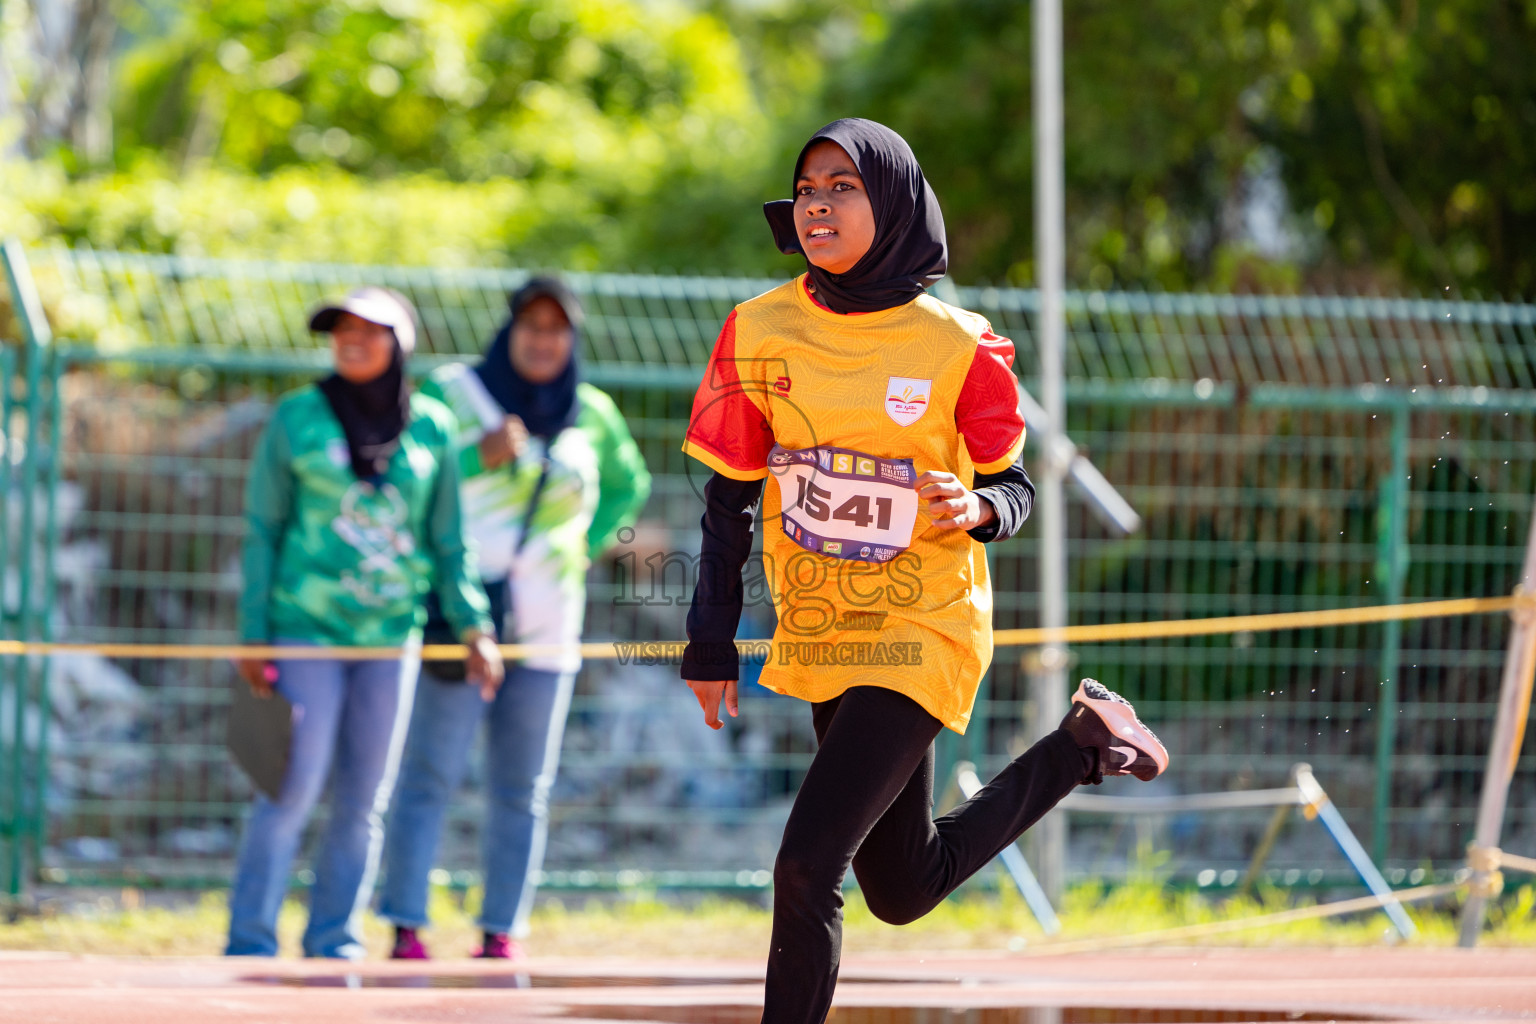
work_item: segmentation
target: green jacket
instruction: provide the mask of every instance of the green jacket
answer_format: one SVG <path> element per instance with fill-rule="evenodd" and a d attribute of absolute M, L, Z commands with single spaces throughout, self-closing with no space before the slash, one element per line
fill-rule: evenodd
<path fill-rule="evenodd" d="M 393 646 L 419 638 L 425 615 L 421 599 L 434 584 L 449 620 L 461 635 L 469 629 L 490 630 L 488 601 L 479 584 L 473 549 L 464 532 L 450 414 L 440 403 L 417 393 L 411 397 L 411 418 L 379 487 L 354 476 L 342 427 L 319 389 L 311 385 L 282 396 L 259 440 L 249 472 L 245 500 L 247 531 L 243 548 L 243 587 L 239 610 L 241 637 L 248 642 L 268 642 L 280 638 L 349 646 Z"/>
<path fill-rule="evenodd" d="M 585 583 L 590 557 L 612 545 L 620 528 L 632 523 L 650 493 L 650 477 L 641 454 L 611 397 L 585 382 L 577 388 L 579 408 L 576 424 L 546 444 L 542 438 L 530 438 L 528 450 L 515 462 L 488 470 L 481 461 L 478 442 L 506 416 L 502 409 L 485 390 L 477 374 L 465 364 L 450 364 L 433 371 L 422 384 L 422 393 L 441 400 L 452 414 L 467 529 L 477 545 L 479 574 L 486 580 L 508 579 L 508 628 L 502 633 L 505 641 L 563 647 L 565 654 L 536 655 L 522 660 L 528 667 L 573 672 L 581 663 L 577 652 L 586 604 Z M 541 474 L 545 481 L 529 518 L 529 508 Z"/>

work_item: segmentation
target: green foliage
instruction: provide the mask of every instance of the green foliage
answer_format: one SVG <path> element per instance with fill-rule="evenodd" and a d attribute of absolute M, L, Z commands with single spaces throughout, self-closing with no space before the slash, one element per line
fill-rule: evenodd
<path fill-rule="evenodd" d="M 603 262 L 622 232 L 583 190 L 561 183 L 532 184 L 508 180 L 454 184 L 424 173 L 371 181 L 333 169 L 289 168 L 263 177 L 207 167 L 180 177 L 154 166 L 72 182 L 56 170 L 36 165 L 0 165 L 0 211 L 11 230 L 25 238 L 53 237 L 97 247 L 216 256 L 257 256 L 298 260 L 454 265 L 505 265 L 514 253 L 524 263 L 587 267 Z"/>
<path fill-rule="evenodd" d="M 42 216 L 66 237 L 164 250 L 413 262 L 549 263 L 567 266 L 719 265 L 738 229 L 741 181 L 761 172 L 770 138 L 738 40 L 719 18 L 676 3 L 606 0 L 560 3 L 537 0 L 215 0 L 181 7 L 174 29 L 131 50 L 122 69 L 118 108 L 118 176 L 73 184 L 80 197 L 52 202 Z M 683 207 L 690 208 L 687 227 L 674 225 Z"/>
<path fill-rule="evenodd" d="M 597 193 L 649 192 L 659 174 L 714 173 L 750 154 L 757 111 L 736 41 L 718 20 L 675 4 L 609 0 L 557 3 L 540 0 L 277 0 L 214 0 L 186 7 L 176 33 L 135 53 L 128 62 L 120 95 L 120 161 L 131 161 L 139 150 L 171 151 L 258 173 L 294 164 L 331 165 L 379 176 L 405 171 L 434 171 L 453 179 L 578 180 Z"/>
<path fill-rule="evenodd" d="M 1033 282 L 1031 6 L 1008 0 L 753 0 L 150 0 L 116 8 L 130 42 L 118 63 L 113 176 L 78 177 L 83 156 L 63 149 L 56 163 L 78 176 L 61 185 L 46 166 L 0 195 L 6 230 L 178 251 L 405 259 L 786 272 L 798 265 L 773 254 L 756 206 L 784 192 L 789 163 L 809 130 L 834 116 L 865 115 L 886 121 L 910 138 L 945 206 L 956 278 Z M 1536 287 L 1536 256 L 1519 242 L 1536 229 L 1536 8 L 1526 0 L 1149 0 L 1138 4 L 1077 0 L 1064 9 L 1068 279 L 1076 286 L 1286 290 L 1426 287 L 1527 293 Z M 22 95 L 36 77 L 19 49 L 18 7 L 7 5 L 0 36 Z M 288 195 L 317 197 L 315 214 L 284 219 Z"/>
<path fill-rule="evenodd" d="M 1517 243 L 1536 227 L 1536 61 L 1536 9 L 1521 0 L 1417 0 L 1389 5 L 1367 0 L 1152 0 L 1137 4 L 1083 0 L 1065 6 L 1064 63 L 1069 281 L 1094 286 L 1293 288 L 1301 281 L 1289 267 L 1307 270 L 1315 287 L 1448 286 L 1527 291 L 1536 283 L 1536 257 Z M 889 122 L 911 140 L 944 202 L 958 277 L 1032 280 L 1031 6 L 1000 0 L 925 0 L 894 18 L 883 41 L 838 73 L 830 93 L 848 107 Z M 1290 200 L 1265 240 L 1246 221 L 1254 201 L 1274 182 L 1284 182 Z"/>
<path fill-rule="evenodd" d="M 1247 2 L 1200 3 L 1160 0 L 1131 5 L 1101 0 L 1086 0 L 1066 7 L 1064 28 L 1065 138 L 1070 280 L 1103 288 L 1120 282 L 1179 289 L 1211 278 L 1222 256 L 1239 243 L 1222 220 L 1224 204 L 1239 191 L 1257 142 L 1238 113 L 1241 94 L 1275 64 L 1266 45 L 1253 46 Z M 849 106 L 892 124 L 912 142 L 944 205 L 956 273 L 963 280 L 986 278 L 1032 283 L 1033 181 L 1032 44 L 1031 7 L 1002 0 L 928 0 L 896 19 L 884 43 L 847 70 L 832 89 Z"/>
<path fill-rule="evenodd" d="M 712 898 L 690 906 L 629 893 L 620 903 L 575 896 L 542 896 L 532 920 L 531 948 L 540 956 L 624 956 L 642 950 L 653 956 L 760 956 L 769 939 L 769 910 L 743 902 Z M 105 897 L 99 905 L 45 906 L 45 916 L 21 920 L 0 930 L 0 949 L 112 954 L 121 956 L 214 955 L 222 948 L 228 917 L 223 894 L 208 894 L 189 905 L 124 910 Z M 944 902 L 922 920 L 897 928 L 875 920 L 856 891 L 849 894 L 844 939 L 849 951 L 1049 948 L 1016 892 L 1007 887 L 989 893 L 978 888 Z M 1268 889 L 1255 898 L 1234 897 L 1223 902 L 1197 891 L 1168 889 L 1148 880 L 1109 888 L 1090 882 L 1071 887 L 1061 908 L 1064 940 L 1071 941 L 1235 920 L 1286 909 L 1295 902 L 1289 893 Z M 1191 946 L 1366 946 L 1391 941 L 1384 917 L 1374 912 L 1225 934 Z M 473 921 L 479 893 L 457 894 L 436 886 L 430 892 L 431 929 L 426 940 L 443 956 L 463 955 L 479 937 Z M 1526 885 L 1505 894 L 1491 906 L 1483 946 L 1529 946 L 1536 941 L 1536 889 Z M 1456 942 L 1455 905 L 1409 908 L 1421 934 L 1411 945 L 1422 948 L 1451 948 Z M 305 913 L 300 900 L 286 902 L 277 927 L 284 948 L 297 951 Z M 364 920 L 365 940 L 373 957 L 386 957 L 391 938 L 388 923 L 369 914 Z M 142 894 L 125 889 L 126 902 L 138 905 Z"/>
<path fill-rule="evenodd" d="M 1265 139 L 1285 156 L 1284 172 L 1295 208 L 1327 235 L 1333 259 L 1347 267 L 1391 266 L 1403 279 L 1437 291 L 1468 287 L 1528 295 L 1536 286 L 1536 254 L 1523 242 L 1536 232 L 1536 65 L 1536 7 L 1525 0 L 1420 0 L 1390 5 L 1360 0 L 1315 0 L 1290 20 L 1294 31 L 1286 76 L 1270 81 L 1256 102 Z M 1276 12 L 1293 10 L 1297 5 L 1273 3 Z"/>

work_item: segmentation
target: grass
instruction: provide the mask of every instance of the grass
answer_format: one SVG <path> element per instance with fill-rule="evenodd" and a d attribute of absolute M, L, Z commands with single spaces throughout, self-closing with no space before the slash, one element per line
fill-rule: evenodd
<path fill-rule="evenodd" d="M 690 905 L 640 895 L 614 899 L 544 898 L 534 915 L 528 949 L 536 956 L 720 956 L 760 958 L 768 944 L 770 917 L 765 909 L 742 901 L 712 898 Z M 209 894 L 182 906 L 140 906 L 137 893 L 128 893 L 0 924 L 0 950 L 46 950 L 73 953 L 156 956 L 218 955 L 227 921 L 224 894 Z M 875 920 L 856 893 L 850 894 L 846 910 L 845 949 L 850 952 L 917 950 L 1018 950 L 1049 944 L 1014 891 L 978 891 L 947 901 L 920 922 L 897 928 Z M 1284 891 L 1262 892 L 1258 898 L 1218 900 L 1200 892 L 1168 890 L 1148 881 L 1107 888 L 1089 883 L 1071 889 L 1061 907 L 1062 940 L 1084 939 L 1243 918 L 1296 905 Z M 1380 912 L 1230 933 L 1207 941 L 1207 945 L 1354 946 L 1384 944 L 1393 936 Z M 473 924 L 474 892 L 462 903 L 446 889 L 433 890 L 431 912 L 435 925 L 423 935 L 439 958 L 465 955 L 479 938 Z M 1511 891 L 1490 906 L 1486 945 L 1536 946 L 1536 886 Z M 1421 931 L 1413 946 L 1446 947 L 1456 943 L 1456 905 L 1408 908 Z M 304 905 L 291 899 L 283 909 L 278 928 L 284 953 L 296 954 L 304 921 Z M 389 925 L 369 915 L 365 937 L 372 957 L 386 957 L 390 940 Z"/>

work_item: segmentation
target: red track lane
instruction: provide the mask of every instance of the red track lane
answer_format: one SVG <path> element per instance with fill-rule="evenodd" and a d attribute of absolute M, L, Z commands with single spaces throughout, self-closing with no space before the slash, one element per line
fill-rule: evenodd
<path fill-rule="evenodd" d="M 323 1024 L 376 1022 L 483 1022 L 623 1020 L 720 1024 L 755 1022 L 760 1001 L 760 961 L 537 958 L 511 967 L 472 961 L 346 964 L 293 960 L 131 959 L 0 953 L 0 1021 L 33 1024 Z M 1396 950 L 1200 949 L 1061 956 L 1024 954 L 856 955 L 845 958 L 832 1024 L 926 1024 L 931 1021 L 1048 1020 L 1049 1016 L 986 1013 L 983 1008 L 1080 1007 L 1310 1013 L 1409 1021 L 1536 1021 L 1536 949 Z M 915 1013 L 884 1011 L 898 1007 L 929 1008 Z M 946 1009 L 977 1011 L 952 1016 Z"/>

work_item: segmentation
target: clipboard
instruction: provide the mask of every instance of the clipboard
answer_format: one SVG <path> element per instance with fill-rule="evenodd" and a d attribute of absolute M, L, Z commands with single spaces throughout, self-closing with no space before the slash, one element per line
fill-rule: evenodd
<path fill-rule="evenodd" d="M 258 698 L 243 680 L 236 680 L 229 708 L 226 731 L 226 746 L 236 762 L 257 789 L 275 801 L 279 796 L 287 773 L 292 743 L 294 710 L 291 702 L 274 689 L 269 698 Z"/>

